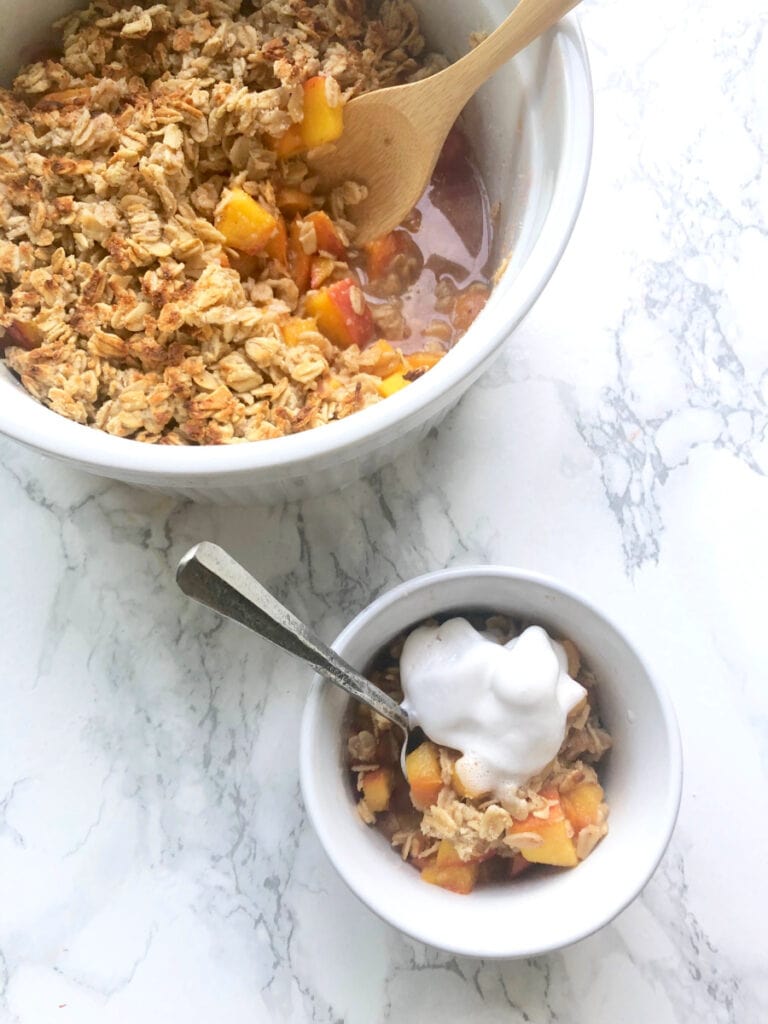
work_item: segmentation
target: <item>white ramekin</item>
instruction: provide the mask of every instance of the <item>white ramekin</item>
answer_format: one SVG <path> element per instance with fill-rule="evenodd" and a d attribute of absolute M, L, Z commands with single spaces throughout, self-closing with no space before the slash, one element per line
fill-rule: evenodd
<path fill-rule="evenodd" d="M 381 467 L 427 434 L 485 369 L 511 331 L 527 313 L 549 279 L 564 250 L 582 202 L 590 160 L 592 136 L 592 93 L 586 49 L 576 21 L 572 15 L 504 68 L 474 97 L 465 120 L 492 199 L 500 201 L 499 254 L 511 257 L 487 307 L 457 346 L 430 372 L 402 392 L 348 419 L 297 435 L 262 442 L 214 447 L 158 447 L 112 436 L 67 420 L 34 401 L 5 369 L 0 365 L 0 431 L 29 447 L 85 470 L 167 493 L 218 503 L 273 502 L 333 490 Z M 0 13 L 5 29 L 0 41 L 0 81 L 8 82 L 32 46 L 43 38 L 49 22 L 77 4 L 69 0 L 48 0 L 19 6 L 14 0 L 0 0 Z M 493 27 L 508 11 L 512 0 L 487 0 L 479 6 L 444 0 L 437 6 L 422 0 L 419 6 L 430 42 L 453 57 L 464 51 L 470 30 Z"/>
<path fill-rule="evenodd" d="M 467 567 L 441 571 L 407 581 L 377 599 L 348 625 L 332 646 L 358 669 L 364 670 L 378 650 L 403 631 L 431 615 L 474 610 L 513 614 L 547 627 L 557 635 L 572 638 L 595 673 L 600 713 L 615 742 L 599 771 L 610 809 L 609 832 L 589 857 L 574 869 L 485 887 L 465 897 L 425 883 L 376 830 L 365 825 L 355 810 L 355 796 L 345 764 L 343 719 L 349 705 L 347 696 L 335 686 L 316 677 L 304 712 L 300 748 L 301 785 L 306 809 L 329 859 L 354 894 L 375 913 L 411 937 L 453 953 L 488 958 L 530 957 L 571 944 L 605 925 L 639 894 L 658 864 L 668 844 L 678 812 L 682 781 L 682 756 L 676 719 L 670 701 L 629 643 L 607 617 L 573 591 L 544 576 L 504 567 Z"/>

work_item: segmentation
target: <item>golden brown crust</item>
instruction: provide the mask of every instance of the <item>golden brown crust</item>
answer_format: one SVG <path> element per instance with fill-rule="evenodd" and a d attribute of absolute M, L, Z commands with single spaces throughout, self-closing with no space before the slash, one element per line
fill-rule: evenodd
<path fill-rule="evenodd" d="M 301 83 L 316 73 L 334 77 L 344 99 L 357 92 L 430 73 L 441 61 L 425 52 L 414 10 L 403 0 L 386 0 L 373 18 L 362 0 L 268 0 L 259 4 L 230 0 L 178 0 L 148 5 L 99 1 L 61 22 L 62 55 L 23 68 L 10 91 L 0 90 L 0 342 L 7 363 L 35 397 L 66 417 L 119 436 L 166 444 L 217 444 L 282 436 L 342 418 L 381 399 L 356 346 L 341 352 L 319 334 L 302 337 L 300 345 L 286 346 L 280 326 L 297 310 L 298 288 L 274 261 L 262 257 L 253 276 L 242 280 L 212 220 L 224 188 L 236 185 L 273 204 L 276 159 L 268 144 L 301 117 Z M 345 238 L 354 232 L 345 212 L 362 194 L 351 182 L 327 196 L 317 196 L 305 161 L 295 158 L 284 165 L 284 180 L 307 190 L 315 208 L 325 207 Z M 21 343 L 15 324 L 34 328 L 37 344 Z"/>

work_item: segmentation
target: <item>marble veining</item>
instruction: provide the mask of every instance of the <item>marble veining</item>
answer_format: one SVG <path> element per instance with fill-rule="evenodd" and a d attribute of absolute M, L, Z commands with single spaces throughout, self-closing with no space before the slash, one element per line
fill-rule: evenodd
<path fill-rule="evenodd" d="M 585 205 L 566 255 L 543 296 L 497 362 L 425 442 L 379 474 L 338 494 L 273 508 L 220 509 L 180 502 L 88 477 L 0 440 L 2 682 L 0 742 L 0 1021 L 19 1024 L 322 1022 L 463 1021 L 545 1024 L 757 1024 L 768 1019 L 765 777 L 768 760 L 765 629 L 768 499 L 768 170 L 768 9 L 764 3 L 670 0 L 631 5 L 589 0 L 581 16 L 593 63 L 596 98 L 596 151 Z M 607 928 L 567 950 L 529 961 L 498 963 L 451 957 L 404 938 L 357 903 L 332 871 L 305 817 L 298 785 L 297 742 L 308 673 L 187 600 L 174 588 L 173 571 L 180 554 L 201 538 L 222 543 L 328 640 L 370 599 L 404 578 L 445 565 L 500 561 L 553 573 L 609 609 L 673 693 L 687 761 L 683 805 L 670 850 L 641 897 Z"/>

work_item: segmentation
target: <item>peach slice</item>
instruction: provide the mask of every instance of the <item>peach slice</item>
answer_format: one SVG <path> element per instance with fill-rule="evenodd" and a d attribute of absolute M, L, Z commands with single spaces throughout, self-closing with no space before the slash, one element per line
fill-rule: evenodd
<path fill-rule="evenodd" d="M 577 866 L 578 859 L 573 841 L 573 828 L 565 816 L 557 794 L 547 794 L 550 804 L 548 819 L 538 818 L 532 814 L 522 822 L 517 822 L 506 833 L 512 836 L 519 833 L 534 833 L 540 836 L 543 841 L 537 846 L 520 849 L 521 855 L 529 862 L 565 867 Z"/>
<path fill-rule="evenodd" d="M 386 398 L 408 386 L 411 382 L 407 380 L 402 372 L 398 372 L 390 375 L 383 379 L 377 386 L 377 390 L 382 398 Z"/>
<path fill-rule="evenodd" d="M 382 767 L 364 774 L 362 782 L 363 795 L 370 810 L 376 813 L 382 812 L 388 809 L 394 785 L 394 771 L 390 768 Z"/>
<path fill-rule="evenodd" d="M 455 845 L 447 839 L 441 840 L 437 850 L 436 861 L 437 866 L 444 867 L 460 865 L 466 863 L 459 855 Z"/>
<path fill-rule="evenodd" d="M 423 351 L 408 354 L 406 358 L 407 370 L 412 371 L 418 369 L 429 369 L 438 363 L 445 354 L 441 352 Z"/>
<path fill-rule="evenodd" d="M 310 332 L 314 333 L 318 330 L 316 321 L 312 318 L 304 318 L 292 317 L 280 326 L 286 346 L 292 347 L 301 343 L 305 335 Z"/>
<path fill-rule="evenodd" d="M 313 204 L 313 199 L 309 194 L 298 188 L 287 186 L 283 186 L 278 189 L 276 195 L 276 202 L 279 209 L 285 214 L 289 216 L 297 214 L 304 213 L 312 208 Z"/>
<path fill-rule="evenodd" d="M 324 285 L 333 275 L 335 268 L 335 263 L 332 257 L 313 255 L 311 259 L 310 289 L 318 289 Z"/>
<path fill-rule="evenodd" d="M 377 387 L 380 396 L 384 398 L 388 397 L 404 388 L 420 375 L 413 371 L 425 371 L 435 365 L 441 359 L 443 354 L 424 351 L 410 354 L 403 358 L 404 365 L 403 369 L 384 377 Z M 459 786 L 454 786 L 461 796 L 468 795 L 459 791 Z"/>
<path fill-rule="evenodd" d="M 267 256 L 275 260 L 283 267 L 287 267 L 287 258 L 288 236 L 286 224 L 282 214 L 277 219 L 277 225 L 275 233 L 267 242 L 264 250 Z"/>
<path fill-rule="evenodd" d="M 285 159 L 298 154 L 305 150 L 301 124 L 296 123 L 291 125 L 281 136 L 276 138 L 267 135 L 265 140 L 268 147 L 281 159 Z"/>
<path fill-rule="evenodd" d="M 310 284 L 311 266 L 311 256 L 306 253 L 301 242 L 301 220 L 297 218 L 290 224 L 288 243 L 288 266 L 290 275 L 296 284 L 300 293 L 306 292 Z"/>
<path fill-rule="evenodd" d="M 398 371 L 403 365 L 403 359 L 400 353 L 385 339 L 379 339 L 366 348 L 366 354 L 376 361 L 370 365 L 370 372 L 375 375 L 384 378 Z"/>
<path fill-rule="evenodd" d="M 254 255 L 264 249 L 268 242 L 278 229 L 278 220 L 274 215 L 241 188 L 234 188 L 216 218 L 215 226 L 224 235 L 227 245 L 245 254 Z"/>
<path fill-rule="evenodd" d="M 318 250 L 328 253 L 336 259 L 342 259 L 346 257 L 346 249 L 330 217 L 324 211 L 316 211 L 307 215 L 306 220 L 312 223 L 315 229 Z"/>
<path fill-rule="evenodd" d="M 303 86 L 303 118 L 301 122 L 293 124 L 278 138 L 266 136 L 266 145 L 279 157 L 284 159 L 334 141 L 340 137 L 343 131 L 343 107 L 340 103 L 334 106 L 329 102 L 326 84 L 327 76 L 314 76 L 306 81 Z"/>
<path fill-rule="evenodd" d="M 427 740 L 406 756 L 405 762 L 406 774 L 410 788 L 412 802 L 418 808 L 422 810 L 434 805 L 443 786 L 438 750 L 435 744 Z"/>
<path fill-rule="evenodd" d="M 340 137 L 343 131 L 343 109 L 341 104 L 333 106 L 329 102 L 325 76 L 314 76 L 305 82 L 303 88 L 304 116 L 301 125 L 302 140 L 308 150 L 334 141 Z"/>
<path fill-rule="evenodd" d="M 602 788 L 598 783 L 584 782 L 576 786 L 571 790 L 560 795 L 560 800 L 564 814 L 577 832 L 586 826 L 598 824 L 600 819 L 600 807 L 604 798 L 604 793 Z"/>
<path fill-rule="evenodd" d="M 469 894 L 475 887 L 478 877 L 480 866 L 478 862 L 463 862 L 439 865 L 439 851 L 435 862 L 427 865 L 421 871 L 421 877 L 424 881 L 462 895 Z"/>
<path fill-rule="evenodd" d="M 344 279 L 309 294 L 305 301 L 306 312 L 317 320 L 319 330 L 340 348 L 347 348 L 355 343 L 361 348 L 373 337 L 374 327 L 372 315 L 361 290 L 352 279 Z"/>

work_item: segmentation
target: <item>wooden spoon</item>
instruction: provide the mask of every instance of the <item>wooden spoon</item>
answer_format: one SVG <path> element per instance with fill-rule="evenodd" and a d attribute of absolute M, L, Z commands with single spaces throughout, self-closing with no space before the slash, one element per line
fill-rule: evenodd
<path fill-rule="evenodd" d="M 326 187 L 350 180 L 361 182 L 368 187 L 368 197 L 349 211 L 358 228 L 356 242 L 362 245 L 395 228 L 408 214 L 425 190 L 448 132 L 466 103 L 481 85 L 504 63 L 552 26 L 581 0 L 520 0 L 514 10 L 497 29 L 469 53 L 446 69 L 424 80 L 370 92 L 353 99 L 344 107 L 344 132 L 332 151 L 313 159 L 313 166 Z"/>

